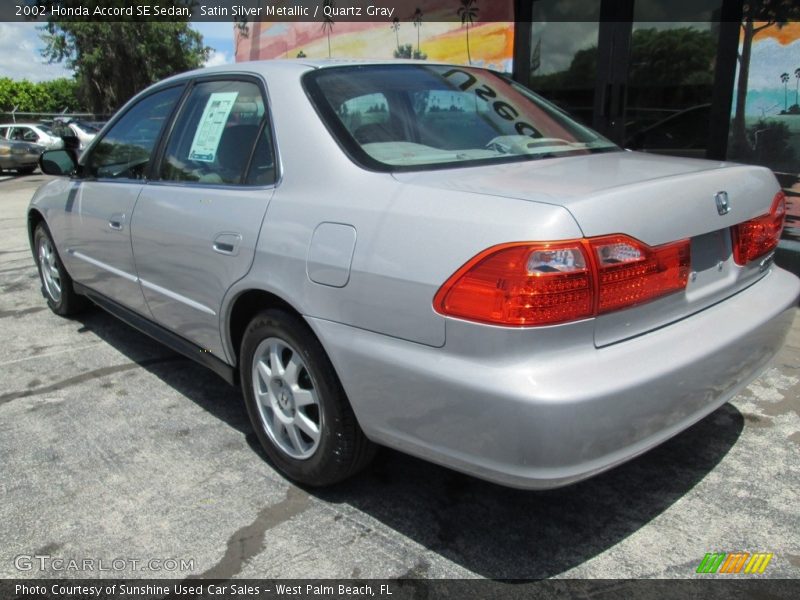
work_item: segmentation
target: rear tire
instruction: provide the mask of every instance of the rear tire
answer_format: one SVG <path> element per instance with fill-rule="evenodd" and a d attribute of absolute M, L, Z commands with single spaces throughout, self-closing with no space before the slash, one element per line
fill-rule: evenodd
<path fill-rule="evenodd" d="M 34 167 L 30 167 L 18 168 L 16 172 L 20 175 L 29 175 L 33 173 L 36 169 L 35 165 Z"/>
<path fill-rule="evenodd" d="M 45 223 L 39 223 L 34 232 L 34 249 L 36 261 L 42 286 L 42 292 L 51 310 L 56 314 L 62 316 L 70 316 L 81 312 L 88 303 L 85 297 L 79 295 L 74 291 L 72 279 L 63 265 L 49 231 Z"/>
<path fill-rule="evenodd" d="M 330 361 L 317 338 L 301 318 L 281 310 L 271 309 L 258 314 L 249 324 L 244 334 L 240 355 L 240 376 L 245 402 L 250 419 L 261 444 L 273 464 L 290 479 L 311 486 L 326 486 L 342 481 L 364 468 L 374 456 L 376 448 L 366 437 L 359 426 L 348 400 Z"/>

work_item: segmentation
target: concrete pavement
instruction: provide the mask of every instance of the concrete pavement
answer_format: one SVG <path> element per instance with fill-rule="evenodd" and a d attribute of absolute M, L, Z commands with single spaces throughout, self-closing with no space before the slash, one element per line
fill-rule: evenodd
<path fill-rule="evenodd" d="M 35 188 L 47 178 L 37 175 L 0 181 L 0 340 L 0 577 L 294 577 L 298 578 L 389 577 L 592 578 L 691 577 L 706 552 L 774 552 L 764 577 L 800 577 L 800 515 L 796 496 L 800 485 L 800 318 L 796 318 L 787 344 L 771 368 L 734 400 L 683 434 L 632 462 L 589 481 L 560 490 L 536 493 L 504 489 L 386 450 L 365 474 L 332 490 L 308 492 L 288 483 L 268 465 L 250 428 L 238 390 L 101 311 L 92 310 L 72 321 L 52 315 L 43 299 L 25 231 L 25 207 Z M 125 559 L 125 568 L 102 572 L 58 570 L 51 559 Z M 185 560 L 173 570 L 141 563 L 153 560 Z M 51 556 L 44 567 L 18 557 Z"/>

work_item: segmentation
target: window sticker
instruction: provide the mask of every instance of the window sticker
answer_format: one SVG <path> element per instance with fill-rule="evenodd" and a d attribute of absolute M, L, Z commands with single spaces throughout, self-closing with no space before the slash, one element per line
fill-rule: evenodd
<path fill-rule="evenodd" d="M 187 159 L 200 162 L 214 162 L 219 144 L 228 118 L 238 96 L 239 92 L 222 92 L 210 94 L 199 123 Z"/>

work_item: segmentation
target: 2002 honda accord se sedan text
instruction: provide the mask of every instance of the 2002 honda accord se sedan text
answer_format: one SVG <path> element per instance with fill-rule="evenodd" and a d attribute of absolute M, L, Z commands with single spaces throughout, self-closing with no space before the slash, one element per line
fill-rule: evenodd
<path fill-rule="evenodd" d="M 760 167 L 662 157 L 624 151 L 509 79 L 485 70 L 427 63 L 275 61 L 205 69 L 166 79 L 129 101 L 77 160 L 67 150 L 45 152 L 40 165 L 49 174 L 66 175 L 42 186 L 31 201 L 27 220 L 47 302 L 58 315 L 72 314 L 90 299 L 134 326 L 212 368 L 231 382 L 240 382 L 253 426 L 273 463 L 289 477 L 312 486 L 337 482 L 366 465 L 378 443 L 493 481 L 522 488 L 553 488 L 596 474 L 659 444 L 716 409 L 756 376 L 780 347 L 794 313 L 800 282 L 770 262 L 784 223 L 785 199 L 771 171 Z"/>

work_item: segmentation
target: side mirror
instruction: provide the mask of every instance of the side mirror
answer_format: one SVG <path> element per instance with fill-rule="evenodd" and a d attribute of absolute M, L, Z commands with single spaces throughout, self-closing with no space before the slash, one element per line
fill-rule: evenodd
<path fill-rule="evenodd" d="M 64 176 L 71 176 L 77 171 L 77 158 L 73 150 L 50 150 L 42 153 L 39 160 L 40 169 L 44 173 L 49 175 Z"/>

